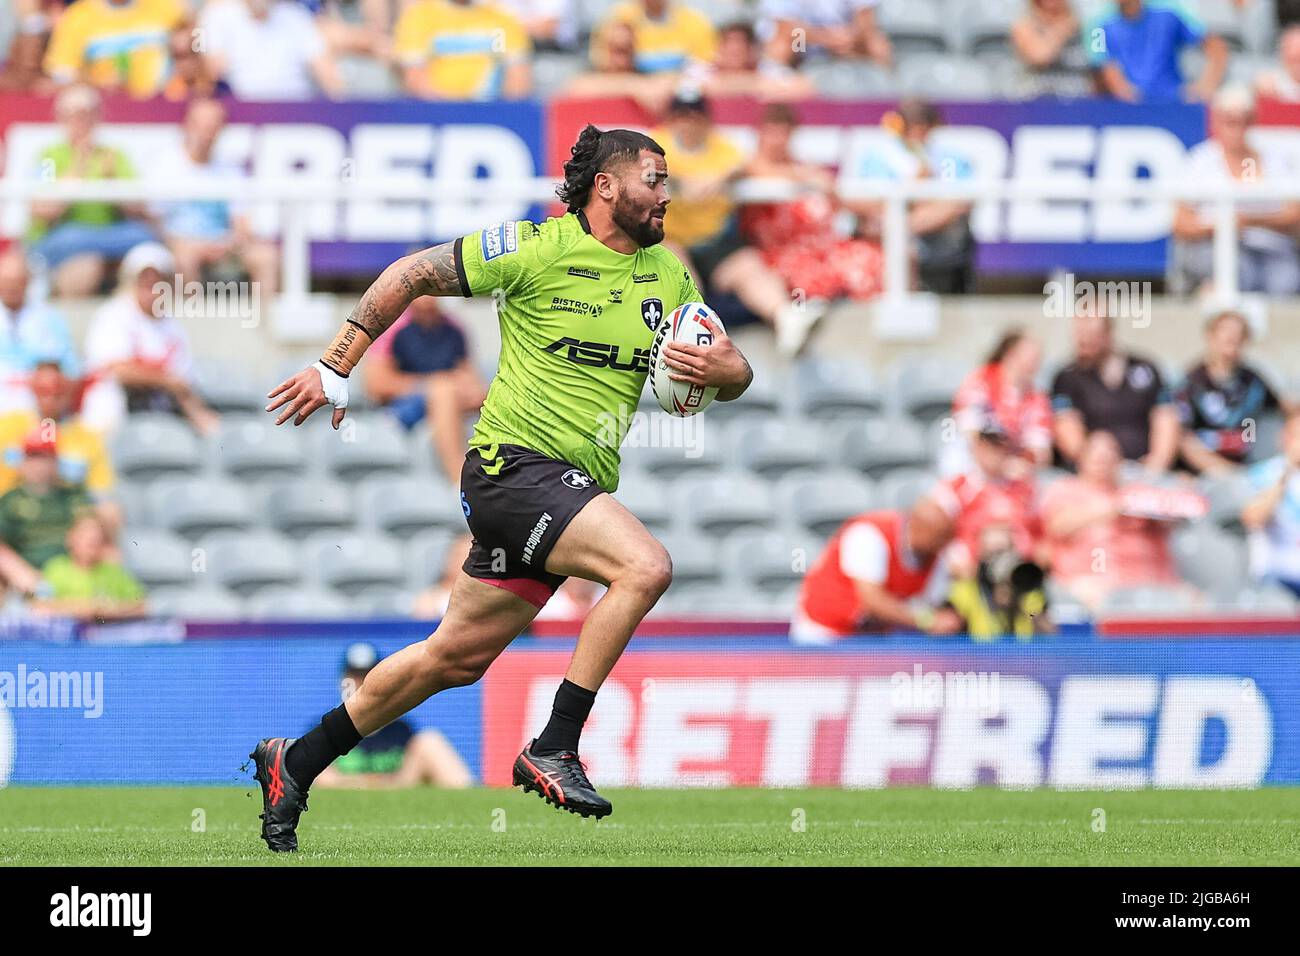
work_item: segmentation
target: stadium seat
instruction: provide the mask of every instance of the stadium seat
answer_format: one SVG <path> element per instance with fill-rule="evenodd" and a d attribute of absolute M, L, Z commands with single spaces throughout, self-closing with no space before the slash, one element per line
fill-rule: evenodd
<path fill-rule="evenodd" d="M 896 54 L 901 57 L 917 53 L 942 53 L 950 47 L 949 26 L 945 18 L 943 4 L 937 0 L 884 0 L 877 9 L 877 23 L 888 36 Z"/>
<path fill-rule="evenodd" d="M 1200 487 L 1209 502 L 1208 520 L 1219 527 L 1237 533 L 1243 533 L 1244 529 L 1241 519 L 1241 511 L 1254 495 L 1254 491 L 1244 476 L 1235 474 L 1222 477 L 1204 476 L 1200 482 Z"/>
<path fill-rule="evenodd" d="M 290 584 L 299 580 L 301 562 L 295 548 L 283 537 L 272 531 L 217 531 L 203 538 L 198 549 L 202 568 L 223 587 L 245 598 L 256 589 L 272 585 Z"/>
<path fill-rule="evenodd" d="M 208 405 L 221 414 L 236 412 L 261 412 L 266 403 L 265 395 L 270 389 L 270 383 L 256 378 L 250 373 L 247 366 L 240 363 L 200 357 L 195 360 L 195 373 L 199 392 Z"/>
<path fill-rule="evenodd" d="M 753 476 L 742 472 L 725 472 L 717 475 L 683 478 L 674 483 L 669 499 L 678 504 L 686 525 L 711 535 L 721 534 L 739 527 L 771 523 L 774 512 L 771 493 L 765 483 Z"/>
<path fill-rule="evenodd" d="M 1237 8 L 1231 0 L 1186 0 L 1187 8 L 1202 19 L 1207 32 L 1220 36 L 1229 47 L 1231 54 L 1239 54 L 1248 48 L 1245 12 Z"/>
<path fill-rule="evenodd" d="M 147 589 L 172 585 L 194 585 L 196 580 L 193 565 L 194 556 L 192 546 L 182 538 L 170 532 L 129 526 L 120 536 L 120 547 L 125 565 Z"/>
<path fill-rule="evenodd" d="M 1175 586 L 1167 587 L 1150 585 L 1119 588 L 1109 593 L 1103 602 L 1101 610 L 1102 614 L 1118 614 L 1126 616 L 1150 616 L 1155 617 L 1188 615 L 1204 609 L 1191 602 L 1186 588 Z"/>
<path fill-rule="evenodd" d="M 411 590 L 391 587 L 380 587 L 366 590 L 352 602 L 355 610 L 365 617 L 394 618 L 411 618 L 417 592 Z"/>
<path fill-rule="evenodd" d="M 344 618 L 361 616 L 361 609 L 344 597 L 327 589 L 311 587 L 270 587 L 262 590 L 244 603 L 244 615 L 251 619 L 321 619 Z"/>
<path fill-rule="evenodd" d="M 1249 49 L 1259 56 L 1275 60 L 1278 40 L 1278 16 L 1275 0 L 1256 0 L 1246 5 L 1244 12 L 1243 34 Z"/>
<path fill-rule="evenodd" d="M 908 510 L 923 495 L 935 485 L 938 479 L 934 473 L 925 469 L 908 467 L 896 469 L 884 475 L 878 482 L 876 496 L 879 507 L 894 510 Z"/>
<path fill-rule="evenodd" d="M 722 468 L 728 464 L 729 443 L 727 422 L 712 416 L 716 404 L 703 414 L 689 419 L 673 418 L 658 408 L 635 420 L 627 442 L 621 450 L 622 461 L 628 466 L 639 469 L 657 479 L 678 475 Z"/>
<path fill-rule="evenodd" d="M 385 477 L 368 478 L 361 486 L 358 496 L 362 518 L 371 529 L 405 538 L 430 527 L 442 527 L 457 531 L 465 530 L 465 518 L 457 490 L 438 478 Z"/>
<path fill-rule="evenodd" d="M 884 396 L 875 382 L 871 370 L 860 362 L 852 360 L 815 358 L 802 360 L 794 368 L 795 394 L 799 395 L 801 413 L 816 420 L 849 415 L 879 414 L 884 409 Z"/>
<path fill-rule="evenodd" d="M 214 587 L 172 587 L 155 590 L 148 595 L 148 608 L 154 616 L 195 619 L 228 620 L 240 618 L 243 614 L 242 601 L 235 595 Z"/>
<path fill-rule="evenodd" d="M 113 495 L 122 509 L 124 524 L 127 529 L 154 528 L 154 522 L 147 484 L 128 480 L 120 482 Z"/>
<path fill-rule="evenodd" d="M 932 460 L 923 428 L 910 419 L 900 418 L 875 417 L 836 428 L 827 442 L 828 450 L 827 460 L 858 470 L 874 478 L 901 467 L 928 467 Z"/>
<path fill-rule="evenodd" d="M 213 444 L 216 461 L 226 473 L 248 479 L 259 479 L 297 474 L 302 471 L 307 457 L 302 433 L 291 428 L 276 427 L 270 417 L 240 414 L 225 416 Z"/>
<path fill-rule="evenodd" d="M 354 480 L 363 476 L 384 472 L 404 472 L 410 463 L 410 453 L 401 426 L 389 415 L 378 411 L 346 417 L 338 432 L 328 428 L 316 436 L 317 447 L 330 471 L 342 480 Z"/>
<path fill-rule="evenodd" d="M 820 543 L 807 533 L 758 529 L 741 529 L 727 536 L 722 548 L 723 562 L 729 573 L 749 585 L 760 589 L 766 593 L 801 582 L 808 569 L 817 559 L 821 550 Z"/>
<path fill-rule="evenodd" d="M 893 395 L 896 409 L 919 420 L 929 422 L 949 415 L 956 390 L 969 370 L 969 366 L 950 359 L 934 357 L 899 360 L 891 365 L 887 375 L 890 389 Z"/>
<path fill-rule="evenodd" d="M 309 482 L 283 482 L 272 484 L 268 489 L 265 499 L 265 518 L 270 525 L 283 533 L 296 536 L 318 530 L 351 528 L 355 520 L 354 491 L 344 484 L 327 480 L 313 480 Z"/>
<path fill-rule="evenodd" d="M 1292 593 L 1284 587 L 1276 585 L 1266 585 L 1245 588 L 1237 595 L 1231 609 L 1265 614 L 1273 614 L 1295 616 L 1300 609 L 1300 603 Z"/>
<path fill-rule="evenodd" d="M 958 45 L 963 52 L 978 57 L 991 59 L 1015 59 L 1010 36 L 1012 25 L 1024 14 L 1025 6 L 1023 0 L 968 0 L 949 4 L 953 23 L 959 27 L 960 41 Z"/>
<path fill-rule="evenodd" d="M 410 538 L 404 545 L 408 586 L 417 590 L 427 588 L 442 579 L 452 544 L 458 536 L 450 531 L 443 529 L 433 529 L 420 532 Z"/>
<path fill-rule="evenodd" d="M 848 518 L 871 509 L 874 505 L 875 493 L 871 480 L 846 469 L 825 470 L 812 469 L 786 475 L 776 484 L 776 514 L 790 517 L 801 526 L 817 535 L 830 535 Z"/>
<path fill-rule="evenodd" d="M 1177 529 L 1171 536 L 1171 549 L 1179 574 L 1192 585 L 1216 598 L 1233 597 L 1248 585 L 1248 558 L 1244 540 L 1204 522 Z"/>
<path fill-rule="evenodd" d="M 717 540 L 693 531 L 669 531 L 658 537 L 672 559 L 674 584 L 695 581 L 717 581 L 722 577 Z"/>
<path fill-rule="evenodd" d="M 386 536 L 366 533 L 350 532 L 341 534 L 326 532 L 311 536 L 305 544 L 306 578 L 332 588 L 351 599 L 368 588 L 380 585 L 399 586 L 405 581 L 407 574 L 399 544 Z"/>
<path fill-rule="evenodd" d="M 750 357 L 754 378 L 741 400 L 729 402 L 714 402 L 704 414 L 712 421 L 760 418 L 767 418 L 784 410 L 787 404 L 792 404 L 792 400 L 778 389 L 778 377 L 776 372 L 757 359 Z"/>
<path fill-rule="evenodd" d="M 127 478 L 146 481 L 167 474 L 192 473 L 198 471 L 203 463 L 201 441 L 186 422 L 175 416 L 162 413 L 138 413 L 129 416 L 112 442 L 111 455 L 117 472 Z"/>
<path fill-rule="evenodd" d="M 744 467 L 766 477 L 777 477 L 791 470 L 813 466 L 834 460 L 821 428 L 811 421 L 796 421 L 773 417 L 762 421 L 738 423 L 732 430 L 731 441 L 735 461 Z"/>
<path fill-rule="evenodd" d="M 670 527 L 674 520 L 673 497 L 664 483 L 655 481 L 642 472 L 629 470 L 620 475 L 620 482 L 614 497 L 640 519 L 651 530 Z"/>
<path fill-rule="evenodd" d="M 536 95 L 546 98 L 562 94 L 576 76 L 584 72 L 586 64 L 581 58 L 569 53 L 558 53 L 541 51 L 535 54 L 532 60 L 533 79 Z"/>
<path fill-rule="evenodd" d="M 338 69 L 349 98 L 355 100 L 385 100 L 400 96 L 402 91 L 394 76 L 391 68 L 385 63 L 375 58 L 358 56 L 341 56 L 337 58 Z"/>
<path fill-rule="evenodd" d="M 892 99 L 898 95 L 898 82 L 893 73 L 872 64 L 849 60 L 815 60 L 805 63 L 800 70 L 814 83 L 819 94 L 828 99 Z"/>
<path fill-rule="evenodd" d="M 985 100 L 993 97 L 994 83 L 989 68 L 981 61 L 934 53 L 915 53 L 899 61 L 899 78 L 902 92 L 907 95 L 949 100 Z"/>
<path fill-rule="evenodd" d="M 161 478 L 151 484 L 149 492 L 157 525 L 192 539 L 216 530 L 247 528 L 255 522 L 245 489 L 232 481 L 201 478 Z"/>

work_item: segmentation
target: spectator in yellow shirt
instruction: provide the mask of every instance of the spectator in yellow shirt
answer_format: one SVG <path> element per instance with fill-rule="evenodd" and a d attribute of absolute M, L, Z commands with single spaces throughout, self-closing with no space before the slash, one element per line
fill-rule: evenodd
<path fill-rule="evenodd" d="M 149 98 L 163 89 L 170 72 L 169 40 L 173 31 L 189 19 L 189 14 L 183 0 L 76 0 L 55 23 L 45 61 L 45 71 L 60 84 L 84 81 L 103 89 L 121 89 L 136 97 Z"/>
<path fill-rule="evenodd" d="M 395 27 L 394 54 L 402 68 L 406 92 L 425 99 L 482 100 L 525 97 L 531 92 L 532 82 L 530 59 L 533 45 L 524 26 L 516 17 L 495 5 L 474 0 L 418 0 L 406 8 Z"/>
<path fill-rule="evenodd" d="M 24 441 L 38 428 L 53 439 L 60 478 L 67 483 L 84 488 L 112 536 L 121 523 L 120 509 L 114 498 L 116 478 L 105 444 L 99 433 L 87 427 L 71 411 L 76 384 L 67 378 L 58 362 L 46 361 L 38 364 L 31 377 L 30 383 L 37 410 L 14 411 L 0 416 L 0 496 L 14 488 L 20 483 L 19 469 L 23 458 Z"/>
<path fill-rule="evenodd" d="M 693 62 L 710 63 L 715 58 L 717 47 L 717 31 L 706 16 L 684 4 L 671 0 L 628 0 L 613 9 L 605 22 L 627 22 L 633 27 L 635 39 L 635 64 L 639 73 L 680 72 Z M 593 39 L 602 32 L 598 30 L 593 32 Z"/>

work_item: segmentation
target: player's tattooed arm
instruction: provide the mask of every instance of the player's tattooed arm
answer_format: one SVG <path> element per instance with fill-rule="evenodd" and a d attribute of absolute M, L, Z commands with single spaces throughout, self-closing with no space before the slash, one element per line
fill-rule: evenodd
<path fill-rule="evenodd" d="M 395 261 L 368 288 L 323 356 L 321 362 L 345 377 L 356 366 L 367 348 L 395 322 L 415 299 L 425 295 L 461 295 L 462 287 L 456 263 L 454 242 L 446 242 Z"/>

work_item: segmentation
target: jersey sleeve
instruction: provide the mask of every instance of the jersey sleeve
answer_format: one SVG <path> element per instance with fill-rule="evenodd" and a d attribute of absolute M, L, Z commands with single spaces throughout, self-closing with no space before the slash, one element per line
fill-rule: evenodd
<path fill-rule="evenodd" d="M 704 302 L 703 296 L 689 272 L 679 263 L 678 267 L 681 272 L 681 279 L 679 295 L 677 306 L 692 302 Z"/>
<path fill-rule="evenodd" d="M 524 251 L 524 244 L 537 241 L 537 226 L 526 219 L 499 223 L 457 239 L 454 244 L 454 256 L 463 296 L 491 295 L 497 288 L 509 293 L 528 273 L 528 265 L 531 259 Z"/>

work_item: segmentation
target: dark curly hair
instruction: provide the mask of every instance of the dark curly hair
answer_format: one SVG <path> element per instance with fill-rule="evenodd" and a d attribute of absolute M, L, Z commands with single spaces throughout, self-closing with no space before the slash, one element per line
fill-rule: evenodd
<path fill-rule="evenodd" d="M 609 172 L 613 166 L 636 159 L 642 150 L 648 150 L 662 156 L 665 150 L 650 137 L 636 131 L 625 129 L 602 131 L 589 123 L 582 131 L 571 150 L 571 157 L 564 165 L 565 179 L 555 190 L 559 199 L 566 203 L 568 213 L 573 213 L 585 207 L 589 199 L 597 172 Z"/>

